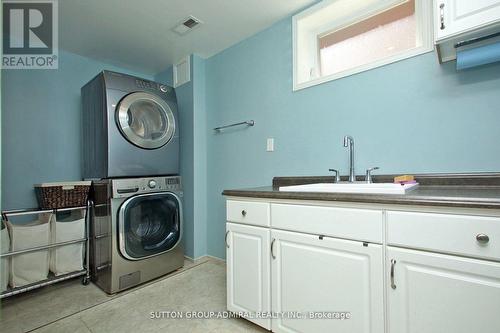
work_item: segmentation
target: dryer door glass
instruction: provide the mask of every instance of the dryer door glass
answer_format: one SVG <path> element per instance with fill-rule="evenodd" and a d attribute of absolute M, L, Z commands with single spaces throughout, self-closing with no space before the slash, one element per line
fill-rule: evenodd
<path fill-rule="evenodd" d="M 150 149 L 154 149 L 159 148 L 168 143 L 174 134 L 175 128 L 175 122 L 173 113 L 169 105 L 159 97 L 148 93 L 139 92 L 128 95 L 119 103 L 116 114 L 116 121 L 122 135 L 131 143 L 141 148 Z"/>
<path fill-rule="evenodd" d="M 151 194 L 138 195 L 128 199 L 122 205 L 119 212 L 119 242 L 121 254 L 127 259 L 136 260 L 163 253 L 172 249 L 178 244 L 181 236 L 181 220 L 180 201 L 173 193 L 155 193 Z"/>

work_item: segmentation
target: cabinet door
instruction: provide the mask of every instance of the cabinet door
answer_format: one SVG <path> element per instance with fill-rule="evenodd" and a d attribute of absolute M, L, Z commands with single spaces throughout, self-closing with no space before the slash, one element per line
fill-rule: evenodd
<path fill-rule="evenodd" d="M 435 18 L 436 23 L 435 27 L 436 35 L 436 39 L 440 40 L 449 37 L 471 30 L 481 28 L 495 22 L 500 21 L 500 0 L 435 0 L 434 4 L 435 8 Z"/>
<path fill-rule="evenodd" d="M 270 313 L 270 307 L 270 230 L 266 228 L 227 223 L 226 246 L 227 270 L 227 306 L 229 311 L 247 313 L 248 317 L 245 318 L 267 329 L 271 329 L 271 322 L 270 317 L 257 316 L 257 313 Z"/>
<path fill-rule="evenodd" d="M 389 333 L 440 333 L 444 332 L 463 333 L 477 332 L 486 333 L 500 333 L 500 263 L 451 256 L 389 247 L 387 253 L 387 265 L 388 287 Z M 391 280 L 391 269 L 394 276 Z"/>
<path fill-rule="evenodd" d="M 364 333 L 362 332 L 382 333 L 384 329 L 383 302 L 383 258 L 381 245 L 369 244 L 326 237 L 274 230 L 271 232 L 272 276 L 272 307 L 277 316 L 273 318 L 272 327 L 273 332 L 315 332 Z M 335 319 L 342 313 L 350 313 L 350 319 Z M 317 311 L 316 316 L 323 316 L 323 319 L 311 319 L 310 314 Z M 324 316 L 334 316 L 324 320 Z M 293 318 L 300 315 L 299 319 Z"/>

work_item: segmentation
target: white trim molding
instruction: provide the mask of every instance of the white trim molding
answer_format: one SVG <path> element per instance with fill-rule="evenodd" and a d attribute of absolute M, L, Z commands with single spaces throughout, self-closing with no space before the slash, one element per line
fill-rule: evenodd
<path fill-rule="evenodd" d="M 330 75 L 321 76 L 318 46 L 318 38 L 326 33 L 341 29 L 367 19 L 410 0 L 324 0 L 292 17 L 293 61 L 293 90 L 295 91 L 355 74 L 432 51 L 434 47 L 433 38 L 433 14 L 430 0 L 415 0 L 415 11 L 417 30 L 418 46 L 382 59 L 377 60 Z"/>

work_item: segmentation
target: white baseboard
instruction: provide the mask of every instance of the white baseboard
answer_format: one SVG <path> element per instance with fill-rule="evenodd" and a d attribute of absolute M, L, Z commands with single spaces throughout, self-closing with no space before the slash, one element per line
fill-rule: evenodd
<path fill-rule="evenodd" d="M 226 260 L 221 258 L 210 255 L 205 255 L 204 257 L 210 258 L 210 259 L 223 262 L 224 262 L 225 264 Z"/>
<path fill-rule="evenodd" d="M 226 262 L 226 260 L 221 258 L 209 255 L 205 255 L 195 258 L 195 259 L 190 257 L 186 255 L 184 255 L 185 259 L 193 263 L 199 263 L 207 260 L 208 259 L 224 262 Z"/>
<path fill-rule="evenodd" d="M 191 262 L 195 262 L 195 259 L 192 258 L 186 255 L 184 255 L 185 260 L 187 260 Z"/>

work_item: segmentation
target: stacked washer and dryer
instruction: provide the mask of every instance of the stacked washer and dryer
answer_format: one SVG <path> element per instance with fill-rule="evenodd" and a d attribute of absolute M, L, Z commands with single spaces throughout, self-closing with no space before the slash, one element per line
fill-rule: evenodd
<path fill-rule="evenodd" d="M 91 221 L 91 268 L 93 281 L 107 293 L 115 293 L 166 274 L 182 267 L 184 259 L 181 241 L 183 225 L 182 216 L 182 191 L 179 173 L 179 130 L 176 95 L 173 87 L 127 75 L 104 70 L 82 88 L 83 136 L 83 179 L 93 179 L 92 196 L 94 204 Z"/>

